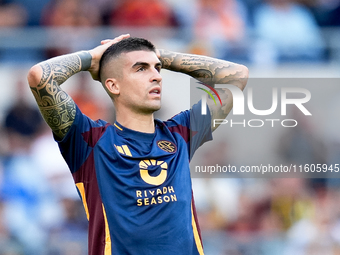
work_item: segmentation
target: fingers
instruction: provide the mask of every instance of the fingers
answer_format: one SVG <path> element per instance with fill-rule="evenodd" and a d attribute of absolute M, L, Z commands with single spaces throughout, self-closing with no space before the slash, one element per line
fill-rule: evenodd
<path fill-rule="evenodd" d="M 107 40 L 102 40 L 101 43 L 102 45 L 107 43 L 112 40 L 108 39 L 105 39 Z"/>
<path fill-rule="evenodd" d="M 121 35 L 117 37 L 114 39 L 113 40 L 115 43 L 121 41 L 122 40 L 130 37 L 130 34 L 125 34 Z"/>
<path fill-rule="evenodd" d="M 101 41 L 102 46 L 104 44 L 110 43 L 111 45 L 118 42 L 122 40 L 130 37 L 130 34 L 125 34 L 121 35 L 113 39 L 106 39 Z"/>
<path fill-rule="evenodd" d="M 156 54 L 159 59 L 161 56 L 160 50 L 158 49 L 156 49 Z"/>

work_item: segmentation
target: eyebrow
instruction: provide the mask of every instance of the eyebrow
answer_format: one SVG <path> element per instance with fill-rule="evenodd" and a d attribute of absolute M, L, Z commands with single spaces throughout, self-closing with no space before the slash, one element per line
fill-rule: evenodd
<path fill-rule="evenodd" d="M 131 67 L 134 68 L 138 66 L 145 66 L 149 67 L 150 65 L 149 63 L 145 62 L 137 62 Z M 155 67 L 162 67 L 162 66 L 161 62 L 157 62 L 155 65 Z"/>

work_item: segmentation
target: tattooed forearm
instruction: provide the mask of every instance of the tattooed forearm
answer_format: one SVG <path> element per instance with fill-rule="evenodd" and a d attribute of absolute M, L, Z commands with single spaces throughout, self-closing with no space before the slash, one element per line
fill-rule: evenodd
<path fill-rule="evenodd" d="M 188 54 L 184 54 L 163 50 L 159 50 L 160 54 L 160 59 L 162 63 L 162 68 L 168 69 L 172 71 L 181 72 L 189 75 L 197 79 L 208 83 L 212 85 L 215 84 L 231 83 L 236 80 L 241 83 L 240 86 L 242 89 L 242 85 L 246 83 L 247 74 L 244 70 L 243 66 L 234 63 L 213 58 L 204 56 L 194 55 Z M 242 79 L 246 80 L 243 83 Z"/>
<path fill-rule="evenodd" d="M 160 59 L 163 68 L 173 71 L 180 72 L 190 75 L 190 76 L 199 80 L 206 84 L 213 86 L 216 84 L 230 84 L 239 87 L 242 91 L 246 85 L 248 77 L 248 69 L 244 66 L 222 60 L 204 56 L 184 54 L 163 50 L 159 50 Z M 215 104 L 213 100 L 208 100 L 207 103 L 209 107 L 212 122 L 215 119 L 224 119 L 228 114 L 232 108 L 233 102 L 232 95 L 228 89 L 219 89 L 217 91 L 221 99 L 222 105 L 218 104 Z M 212 130 L 214 130 L 218 127 L 212 123 Z"/>
<path fill-rule="evenodd" d="M 36 100 L 40 110 L 45 120 L 58 138 L 63 138 L 66 134 L 74 121 L 76 112 L 76 105 L 70 96 L 60 88 L 60 85 L 73 75 L 81 70 L 81 58 L 76 54 L 70 54 L 45 61 L 39 64 L 42 70 L 41 81 L 35 86 L 30 86 L 31 90 Z"/>

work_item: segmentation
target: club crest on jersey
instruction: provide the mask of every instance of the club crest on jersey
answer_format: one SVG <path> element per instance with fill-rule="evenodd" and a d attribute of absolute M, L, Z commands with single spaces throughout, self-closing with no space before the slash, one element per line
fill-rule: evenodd
<path fill-rule="evenodd" d="M 164 140 L 160 140 L 158 141 L 157 142 L 157 146 L 164 151 L 171 153 L 175 153 L 177 150 L 177 148 L 175 144 L 169 141 Z"/>

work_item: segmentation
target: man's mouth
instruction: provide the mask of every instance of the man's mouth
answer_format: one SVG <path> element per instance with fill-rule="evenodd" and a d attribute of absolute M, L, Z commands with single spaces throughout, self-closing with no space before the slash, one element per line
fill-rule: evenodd
<path fill-rule="evenodd" d="M 158 95 L 162 92 L 161 91 L 159 88 L 156 88 L 152 89 L 149 93 L 149 94 L 153 94 Z"/>

